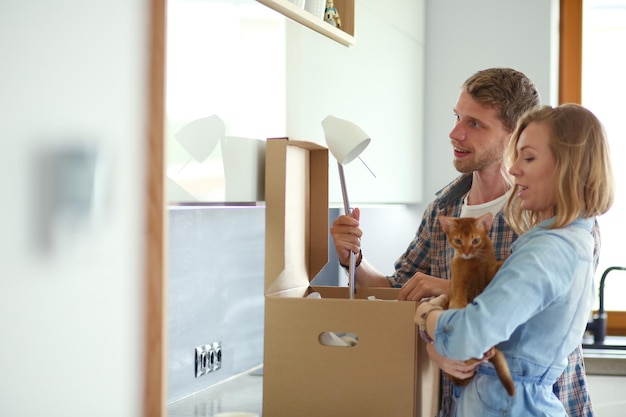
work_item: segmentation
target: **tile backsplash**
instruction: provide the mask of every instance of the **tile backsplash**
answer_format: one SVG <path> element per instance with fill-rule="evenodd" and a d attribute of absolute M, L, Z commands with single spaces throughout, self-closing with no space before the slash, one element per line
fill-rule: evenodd
<path fill-rule="evenodd" d="M 167 399 L 168 403 L 189 395 L 262 363 L 263 323 L 264 219 L 264 207 L 172 207 L 169 212 L 168 283 L 168 388 Z M 218 371 L 195 378 L 195 347 L 213 342 L 218 340 L 222 345 L 222 367 Z"/>
<path fill-rule="evenodd" d="M 171 403 L 259 365 L 263 362 L 265 206 L 222 207 L 212 206 L 173 206 L 169 208 L 168 245 L 168 304 L 167 331 L 168 336 L 167 359 L 168 383 L 167 402 Z M 222 342 L 222 367 L 217 371 L 195 378 L 195 348 L 215 341 Z M 324 285 L 337 285 L 339 271 L 334 248 L 329 254 L 329 262 L 316 279 L 314 283 Z M 329 215 L 333 219 L 338 215 L 338 211 L 330 209 Z"/>

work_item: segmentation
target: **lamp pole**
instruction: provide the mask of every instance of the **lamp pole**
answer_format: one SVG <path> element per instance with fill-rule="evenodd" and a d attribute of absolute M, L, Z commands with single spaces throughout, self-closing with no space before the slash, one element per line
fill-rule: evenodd
<path fill-rule="evenodd" d="M 338 162 L 338 168 L 343 200 L 345 214 L 349 216 L 351 215 L 351 210 L 348 197 L 343 165 Z M 352 251 L 350 251 L 349 262 L 349 268 L 348 270 L 349 280 L 348 284 L 349 288 L 349 298 L 354 300 L 356 291 L 355 288 L 355 253 Z"/>

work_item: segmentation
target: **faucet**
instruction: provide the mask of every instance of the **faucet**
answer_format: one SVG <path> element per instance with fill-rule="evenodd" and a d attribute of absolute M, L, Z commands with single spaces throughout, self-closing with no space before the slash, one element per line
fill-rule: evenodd
<path fill-rule="evenodd" d="M 606 336 L 607 327 L 606 326 L 607 315 L 604 308 L 604 285 L 607 274 L 614 270 L 619 270 L 626 271 L 626 267 L 612 266 L 606 269 L 601 276 L 599 288 L 599 308 L 598 312 L 594 314 L 592 320 L 589 320 L 585 329 L 593 334 L 594 344 L 603 344 Z"/>

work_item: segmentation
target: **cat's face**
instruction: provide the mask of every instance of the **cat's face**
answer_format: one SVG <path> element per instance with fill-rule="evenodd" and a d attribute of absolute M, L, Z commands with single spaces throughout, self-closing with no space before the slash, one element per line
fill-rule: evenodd
<path fill-rule="evenodd" d="M 478 218 L 473 218 L 469 217 L 463 218 L 459 218 L 444 216 L 439 216 L 439 220 L 448 238 L 448 242 L 454 249 L 456 255 L 466 259 L 470 259 L 480 253 L 480 249 L 485 246 L 488 237 L 488 233 L 491 223 L 492 217 L 490 212 Z"/>

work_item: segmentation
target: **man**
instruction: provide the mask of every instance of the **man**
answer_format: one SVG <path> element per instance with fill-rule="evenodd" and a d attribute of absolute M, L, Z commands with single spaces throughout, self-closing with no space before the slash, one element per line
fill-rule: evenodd
<path fill-rule="evenodd" d="M 511 245 L 517 236 L 504 221 L 501 210 L 512 188 L 502 164 L 504 152 L 518 120 L 527 111 L 540 105 L 540 98 L 532 81 L 519 71 L 507 68 L 491 68 L 476 73 L 465 81 L 455 107 L 456 123 L 449 135 L 453 147 L 454 165 L 461 175 L 437 193 L 436 199 L 427 207 L 416 235 L 403 255 L 396 262 L 394 275 L 387 277 L 367 262 L 360 250 L 361 230 L 359 226 L 360 211 L 356 207 L 351 216 L 340 216 L 332 225 L 331 232 L 341 265 L 348 265 L 350 250 L 357 254 L 356 283 L 361 286 L 401 287 L 399 299 L 418 301 L 425 297 L 436 296 L 448 292 L 452 252 L 447 245 L 445 235 L 437 219 L 439 215 L 476 217 L 489 211 L 495 216 L 490 233 L 498 258 L 502 259 L 509 254 Z M 554 391 L 571 417 L 594 416 L 588 392 L 581 345 L 568 357 L 568 367 L 554 386 Z M 462 361 L 454 361 L 438 355 L 433 345 L 427 345 L 429 356 L 446 373 L 464 379 L 474 374 L 476 366 L 466 366 Z M 442 392 L 442 405 L 439 417 L 451 417 L 453 386 L 444 374 Z"/>

